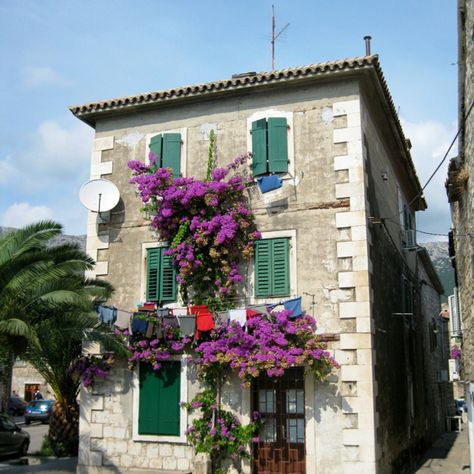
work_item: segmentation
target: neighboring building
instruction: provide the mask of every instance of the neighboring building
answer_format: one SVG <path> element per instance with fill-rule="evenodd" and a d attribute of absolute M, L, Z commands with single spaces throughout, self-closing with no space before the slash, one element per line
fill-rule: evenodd
<path fill-rule="evenodd" d="M 458 118 L 461 131 L 458 142 L 458 156 L 450 161 L 447 185 L 448 196 L 451 207 L 453 226 L 451 254 L 456 273 L 456 283 L 457 287 L 455 291 L 456 307 L 461 319 L 462 340 L 461 379 L 467 383 L 466 392 L 468 409 L 471 467 L 474 462 L 474 409 L 473 405 L 474 391 L 474 236 L 474 188 L 472 182 L 474 174 L 474 82 L 473 70 L 474 66 L 474 43 L 473 39 L 474 23 L 474 2 L 470 0 L 458 0 L 458 91 L 459 95 L 458 106 Z"/>
<path fill-rule="evenodd" d="M 255 185 L 248 193 L 270 260 L 282 257 L 285 269 L 276 298 L 270 288 L 263 292 L 251 265 L 245 285 L 246 302 L 272 301 L 301 294 L 305 311 L 315 310 L 319 333 L 332 335 L 329 345 L 341 367 L 324 383 L 316 382 L 311 375 L 286 381 L 304 398 L 304 420 L 296 440 L 299 466 L 307 473 L 348 473 L 403 472 L 444 428 L 447 413 L 447 339 L 434 341 L 444 323 L 439 321 L 441 286 L 425 250 L 416 245 L 415 212 L 426 208 L 409 150 L 376 55 L 259 74 L 249 73 L 227 80 L 72 107 L 73 114 L 95 129 L 90 178 L 104 177 L 116 183 L 122 198 L 107 220 L 89 212 L 87 250 L 97 262 L 94 275 L 108 280 L 116 289 L 110 303 L 129 312 L 147 297 L 146 255 L 157 254 L 160 246 L 140 211 L 141 205 L 131 184 L 127 163 L 131 158 L 146 161 L 149 147 L 157 138 L 174 140 L 167 163 L 182 175 L 205 178 L 210 130 L 215 130 L 218 166 L 241 153 L 253 150 L 258 175 L 274 171 L 284 178 L 283 188 L 263 195 Z M 189 420 L 185 408 L 178 409 L 180 400 L 190 400 L 199 388 L 192 369 L 184 356 L 179 363 L 180 388 L 172 393 L 166 407 L 175 408 L 177 432 L 171 437 L 157 429 L 153 436 L 141 434 L 138 418 L 148 408 L 140 394 L 139 375 L 123 366 L 114 367 L 110 379 L 81 394 L 79 472 L 127 472 L 132 468 L 165 469 L 190 472 L 195 459 L 184 433 Z M 257 127 L 278 125 L 278 161 L 271 155 L 260 163 L 257 149 L 252 150 Z M 237 382 L 226 386 L 225 402 L 247 421 L 253 408 L 250 388 L 242 390 Z M 268 441 L 264 454 L 277 464 L 290 462 L 275 443 Z M 283 433 L 286 414 L 275 419 L 275 433 Z M 244 462 L 239 471 L 250 472 L 250 464 Z"/>
<path fill-rule="evenodd" d="M 33 395 L 36 390 L 39 390 L 45 399 L 50 399 L 54 398 L 52 390 L 42 376 L 28 363 L 20 360 L 16 360 L 12 372 L 12 393 L 15 392 L 22 398 L 27 401 L 33 400 Z"/>

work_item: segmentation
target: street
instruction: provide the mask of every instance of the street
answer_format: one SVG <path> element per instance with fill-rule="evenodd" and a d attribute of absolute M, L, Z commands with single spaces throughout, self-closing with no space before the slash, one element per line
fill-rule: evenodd
<path fill-rule="evenodd" d="M 29 425 L 20 425 L 22 429 L 30 434 L 30 444 L 28 452 L 28 455 L 37 454 L 41 448 L 44 436 L 48 434 L 49 425 L 38 422 L 33 422 Z"/>

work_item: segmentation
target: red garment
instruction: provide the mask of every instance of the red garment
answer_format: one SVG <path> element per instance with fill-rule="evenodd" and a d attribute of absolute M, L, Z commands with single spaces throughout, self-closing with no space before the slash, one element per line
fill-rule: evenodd
<path fill-rule="evenodd" d="M 196 314 L 196 330 L 195 337 L 197 341 L 199 338 L 200 332 L 207 332 L 215 328 L 214 318 L 212 314 L 206 305 L 198 305 L 194 306 L 191 306 L 190 310 L 191 314 Z"/>
<path fill-rule="evenodd" d="M 261 314 L 261 312 L 251 309 L 246 309 L 246 319 L 248 320 L 256 316 Z"/>

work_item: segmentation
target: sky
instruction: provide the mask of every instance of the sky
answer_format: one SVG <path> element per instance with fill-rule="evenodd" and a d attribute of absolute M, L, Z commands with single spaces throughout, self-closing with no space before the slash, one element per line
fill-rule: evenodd
<path fill-rule="evenodd" d="M 363 36 L 372 35 L 372 52 L 377 53 L 406 135 L 413 142 L 412 154 L 422 185 L 441 160 L 457 130 L 457 47 L 456 4 L 455 0 L 269 0 L 211 1 L 173 0 L 0 0 L 0 100 L 0 225 L 18 227 L 42 219 L 53 219 L 63 224 L 66 234 L 86 234 L 86 212 L 78 197 L 80 185 L 88 180 L 93 130 L 71 115 L 68 106 L 116 97 L 229 78 L 232 74 L 247 71 L 267 71 L 271 69 L 271 4 L 275 5 L 277 31 L 290 23 L 276 42 L 276 69 L 365 55 Z M 444 186 L 448 159 L 425 191 L 429 210 L 417 214 L 417 229 L 436 234 L 447 234 L 452 224 Z M 441 236 L 420 233 L 418 241 L 444 240 Z"/>

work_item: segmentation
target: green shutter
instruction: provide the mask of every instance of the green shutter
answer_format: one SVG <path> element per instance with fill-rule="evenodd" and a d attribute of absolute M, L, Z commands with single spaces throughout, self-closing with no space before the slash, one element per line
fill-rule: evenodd
<path fill-rule="evenodd" d="M 255 297 L 281 296 L 290 296 L 289 251 L 289 238 L 279 238 L 277 239 L 270 239 L 260 240 L 256 242 L 255 260 Z"/>
<path fill-rule="evenodd" d="M 149 364 L 141 363 L 139 369 L 139 405 L 138 428 L 139 434 L 180 436 L 180 379 L 181 365 L 179 361 L 168 361 L 162 363 L 161 369 L 157 372 L 153 371 Z"/>
<path fill-rule="evenodd" d="M 163 154 L 162 167 L 167 168 L 171 168 L 174 177 L 179 177 L 181 173 L 181 133 L 166 133 L 163 137 Z"/>
<path fill-rule="evenodd" d="M 157 402 L 157 398 L 160 388 L 159 384 L 160 380 L 156 377 L 154 372 L 149 364 L 140 363 L 139 370 L 139 404 L 138 427 L 139 434 L 158 434 L 158 413 L 159 405 Z"/>
<path fill-rule="evenodd" d="M 280 239 L 273 239 L 272 243 L 273 247 L 272 250 L 273 254 L 272 291 L 273 296 L 290 296 L 289 260 L 289 238 L 282 238 Z"/>
<path fill-rule="evenodd" d="M 256 242 L 255 257 L 255 296 L 260 297 L 271 296 L 271 240 L 259 240 Z"/>
<path fill-rule="evenodd" d="M 162 144 L 163 138 L 161 134 L 160 134 L 151 138 L 149 147 L 150 149 L 156 156 L 157 157 L 156 166 L 158 168 L 162 167 Z"/>
<path fill-rule="evenodd" d="M 179 436 L 180 432 L 180 375 L 181 363 L 178 361 L 169 361 L 162 363 L 161 369 L 156 375 L 160 380 L 160 384 L 158 416 L 158 434 L 165 435 Z"/>
<path fill-rule="evenodd" d="M 172 257 L 164 254 L 165 250 L 166 249 L 162 249 L 161 261 L 160 288 L 160 301 L 176 301 L 176 273 L 174 267 L 172 263 Z"/>
<path fill-rule="evenodd" d="M 147 301 L 152 301 L 157 302 L 159 299 L 159 284 L 160 276 L 161 254 L 161 248 L 152 248 L 147 250 L 147 268 L 146 297 Z"/>
<path fill-rule="evenodd" d="M 253 175 L 256 176 L 267 173 L 267 123 L 265 118 L 252 123 L 252 167 Z"/>
<path fill-rule="evenodd" d="M 288 172 L 288 153 L 287 130 L 287 118 L 268 118 L 268 155 L 269 173 Z"/>

